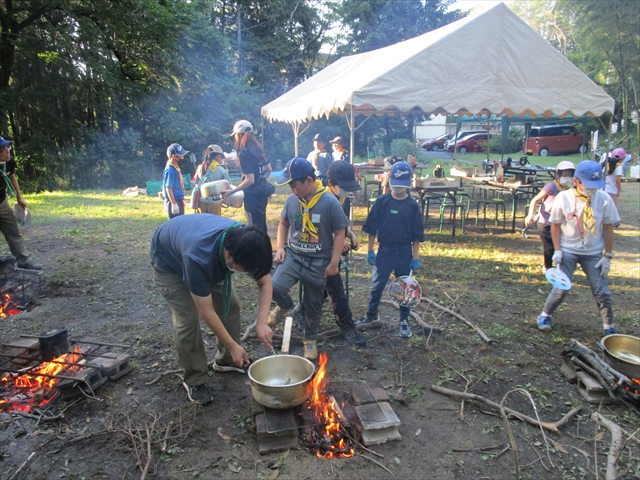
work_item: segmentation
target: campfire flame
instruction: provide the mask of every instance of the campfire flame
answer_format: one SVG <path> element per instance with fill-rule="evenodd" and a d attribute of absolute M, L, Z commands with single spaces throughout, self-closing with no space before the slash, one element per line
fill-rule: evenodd
<path fill-rule="evenodd" d="M 328 359 L 326 353 L 321 353 L 319 357 L 319 367 L 314 379 L 310 385 L 311 391 L 308 407 L 314 414 L 319 423 L 318 428 L 315 432 L 317 437 L 313 440 L 319 445 L 315 456 L 328 459 L 341 458 L 348 458 L 354 455 L 355 451 L 351 446 L 343 426 L 343 419 L 336 401 L 325 393 L 327 384 L 326 377 L 326 366 Z"/>
<path fill-rule="evenodd" d="M 48 362 L 44 362 L 36 368 L 22 375 L 8 374 L 0 378 L 0 386 L 4 392 L 8 392 L 11 398 L 0 399 L 0 411 L 19 411 L 28 412 L 37 407 L 45 407 L 57 397 L 57 392 L 51 393 L 55 386 L 60 380 L 56 375 L 69 374 L 81 370 L 81 366 L 74 365 L 83 359 L 82 351 L 76 346 L 73 352 L 64 354 Z"/>
<path fill-rule="evenodd" d="M 9 294 L 4 294 L 4 301 L 2 305 L 0 305 L 0 318 L 5 318 L 11 315 L 19 314 L 21 311 L 20 309 L 14 308 L 14 303 L 11 298 Z"/>

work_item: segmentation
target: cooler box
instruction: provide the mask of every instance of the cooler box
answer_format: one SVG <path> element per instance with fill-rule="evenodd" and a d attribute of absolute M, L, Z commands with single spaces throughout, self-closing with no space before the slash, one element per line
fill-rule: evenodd
<path fill-rule="evenodd" d="M 147 194 L 148 196 L 157 197 L 159 192 L 161 192 L 162 188 L 162 181 L 148 181 L 147 184 Z"/>
<path fill-rule="evenodd" d="M 634 165 L 630 167 L 630 172 L 629 176 L 633 178 L 640 178 L 640 165 Z"/>

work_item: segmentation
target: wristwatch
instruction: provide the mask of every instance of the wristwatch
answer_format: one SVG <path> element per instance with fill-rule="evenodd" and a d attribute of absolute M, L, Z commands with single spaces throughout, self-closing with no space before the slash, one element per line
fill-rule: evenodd
<path fill-rule="evenodd" d="M 613 259 L 614 255 L 614 253 L 612 252 L 606 252 L 602 255 L 605 257 L 609 259 Z"/>

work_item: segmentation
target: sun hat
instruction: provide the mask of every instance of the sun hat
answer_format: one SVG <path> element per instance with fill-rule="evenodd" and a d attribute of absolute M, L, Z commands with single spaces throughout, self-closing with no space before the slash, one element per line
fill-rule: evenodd
<path fill-rule="evenodd" d="M 207 150 L 212 153 L 224 154 L 224 153 L 221 147 L 215 144 L 214 144 L 207 146 Z"/>
<path fill-rule="evenodd" d="M 174 143 L 167 148 L 167 156 L 169 159 L 172 155 L 183 156 L 189 153 L 189 152 L 183 148 L 180 144 Z"/>
<path fill-rule="evenodd" d="M 580 163 L 576 169 L 574 176 L 576 178 L 588 189 L 601 188 L 605 188 L 605 183 L 602 177 L 602 168 L 597 162 L 590 160 L 585 160 Z"/>
<path fill-rule="evenodd" d="M 401 161 L 394 164 L 391 169 L 389 177 L 390 179 L 390 187 L 402 187 L 409 188 L 411 185 L 411 179 L 413 175 L 413 169 L 407 162 Z"/>
<path fill-rule="evenodd" d="M 337 144 L 344 145 L 343 137 L 341 136 L 336 136 L 336 137 L 329 142 L 329 143 L 333 144 Z"/>
<path fill-rule="evenodd" d="M 356 179 L 355 168 L 348 162 L 343 160 L 332 162 L 328 170 L 328 179 L 334 184 L 336 184 L 344 190 L 348 192 L 353 192 L 358 191 L 362 188 Z"/>
<path fill-rule="evenodd" d="M 253 132 L 253 127 L 252 125 L 249 121 L 245 120 L 239 120 L 239 121 L 235 123 L 231 135 L 238 134 L 242 134 L 248 132 Z"/>
<path fill-rule="evenodd" d="M 557 172 L 559 170 L 575 170 L 576 167 L 575 167 L 574 163 L 570 161 L 565 160 L 560 162 L 559 163 L 556 168 Z"/>
<path fill-rule="evenodd" d="M 296 157 L 287 162 L 282 176 L 279 181 L 276 182 L 276 185 L 281 186 L 290 183 L 292 180 L 306 178 L 314 174 L 315 170 L 312 164 L 304 158 Z"/>

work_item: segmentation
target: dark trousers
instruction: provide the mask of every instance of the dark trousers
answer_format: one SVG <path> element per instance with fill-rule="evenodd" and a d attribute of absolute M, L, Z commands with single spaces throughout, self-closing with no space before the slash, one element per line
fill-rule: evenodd
<path fill-rule="evenodd" d="M 405 246 L 380 246 L 376 258 L 376 263 L 373 269 L 372 276 L 372 283 L 370 289 L 370 298 L 367 310 L 367 316 L 371 318 L 376 318 L 378 314 L 378 310 L 381 298 L 391 274 L 393 272 L 396 278 L 410 274 L 410 263 L 412 259 L 412 244 Z M 410 311 L 409 307 L 400 306 L 400 315 L 401 319 L 405 319 L 409 317 Z"/>
<path fill-rule="evenodd" d="M 548 269 L 553 267 L 552 257 L 554 252 L 554 248 L 551 233 L 550 225 L 546 225 L 543 223 L 538 222 L 537 226 L 540 238 L 543 244 L 544 267 Z"/>
<path fill-rule="evenodd" d="M 337 274 L 326 279 L 325 298 L 328 296 L 331 303 L 333 313 L 334 313 L 337 325 L 344 326 L 354 325 L 352 313 L 350 309 L 341 275 Z M 305 322 L 304 324 L 305 315 L 304 302 L 300 304 L 299 328 L 305 330 Z"/>
<path fill-rule="evenodd" d="M 176 200 L 177 205 L 178 203 L 179 209 L 179 213 L 177 214 L 172 214 L 171 211 L 171 203 L 169 199 L 165 199 L 164 204 L 165 202 L 165 209 L 167 213 L 169 219 L 173 218 L 180 215 L 184 215 L 184 199 L 178 200 Z"/>

